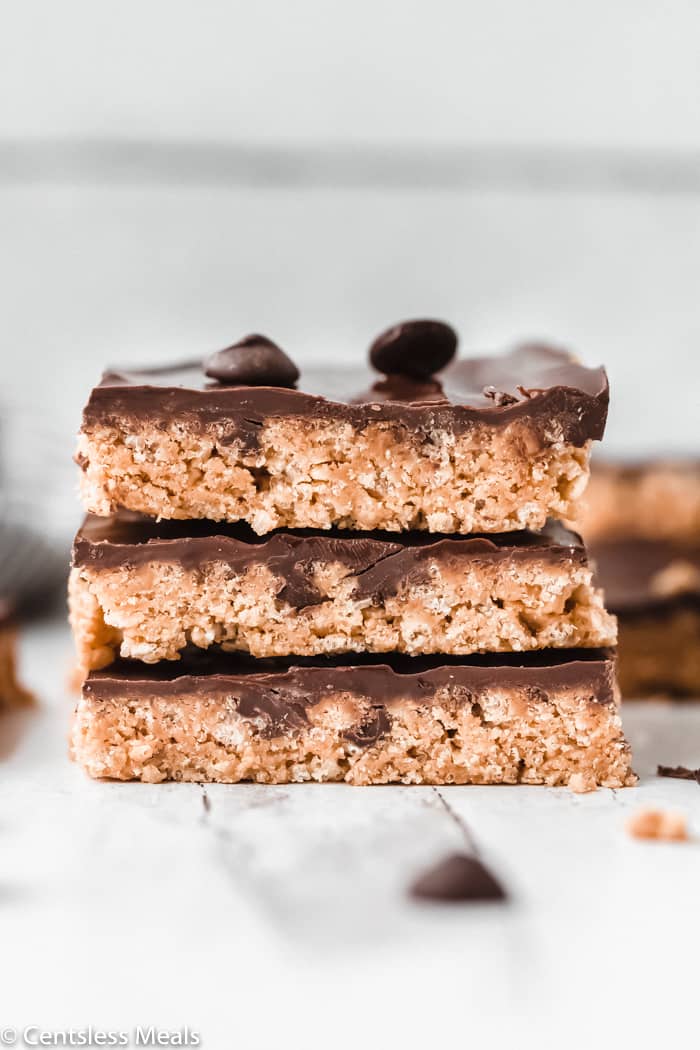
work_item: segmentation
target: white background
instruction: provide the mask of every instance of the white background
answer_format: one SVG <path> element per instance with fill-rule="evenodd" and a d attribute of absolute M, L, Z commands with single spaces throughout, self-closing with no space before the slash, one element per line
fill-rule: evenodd
<path fill-rule="evenodd" d="M 352 4 L 314 0 L 246 2 L 242 0 L 123 0 L 119 2 L 11 0 L 3 5 L 4 22 L 0 51 L 1 134 L 17 136 L 115 136 L 237 141 L 410 141 L 698 149 L 698 124 L 700 11 L 693 0 L 600 0 L 563 4 L 553 0 L 431 0 L 356 0 Z"/>
<path fill-rule="evenodd" d="M 5 455 L 12 485 L 32 493 L 47 531 L 66 538 L 78 514 L 70 456 L 81 404 L 105 363 L 156 361 L 216 349 L 253 328 L 269 333 L 298 360 L 357 358 L 380 327 L 409 315 L 438 315 L 459 327 L 464 352 L 532 336 L 554 337 L 610 369 L 614 392 L 607 446 L 612 452 L 697 451 L 700 329 L 700 6 L 690 2 L 369 2 L 45 2 L 9 0 L 0 11 L 0 351 Z M 89 784 L 65 759 L 70 643 L 63 625 L 32 627 L 23 641 L 25 675 L 43 700 L 41 715 L 6 729 L 0 777 L 0 1024 L 186 1024 L 202 1030 L 206 1047 L 269 1047 L 568 1046 L 646 1045 L 693 1037 L 696 1015 L 698 846 L 648 846 L 626 839 L 624 817 L 647 800 L 682 808 L 700 832 L 698 787 L 654 778 L 657 761 L 699 763 L 700 715 L 659 705 L 627 712 L 641 788 L 586 797 L 527 789 L 454 789 L 447 794 L 513 895 L 511 907 L 497 912 L 415 912 L 403 894 L 412 873 L 461 839 L 432 790 L 214 788 L 206 819 L 198 787 Z"/>

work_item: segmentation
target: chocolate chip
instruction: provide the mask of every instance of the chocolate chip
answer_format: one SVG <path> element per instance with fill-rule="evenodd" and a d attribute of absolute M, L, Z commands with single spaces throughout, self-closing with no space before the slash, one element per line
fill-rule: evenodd
<path fill-rule="evenodd" d="M 411 895 L 416 898 L 439 901 L 489 901 L 504 900 L 506 895 L 501 885 L 478 858 L 464 854 L 452 854 L 441 861 L 418 878 L 410 888 Z"/>
<path fill-rule="evenodd" d="M 229 347 L 213 354 L 204 362 L 204 371 L 207 376 L 225 384 L 235 385 L 293 387 L 300 376 L 298 369 L 286 354 L 272 341 L 260 334 L 251 334 Z"/>
<path fill-rule="evenodd" d="M 398 324 L 381 333 L 373 342 L 369 351 L 370 363 L 379 371 L 387 375 L 399 374 L 418 379 L 426 379 L 445 367 L 455 355 L 458 339 L 456 332 L 448 324 L 433 320 L 414 320 Z"/>
<path fill-rule="evenodd" d="M 345 740 L 359 747 L 370 747 L 374 745 L 391 730 L 391 720 L 384 708 L 376 708 L 368 720 L 358 726 L 347 730 L 343 735 Z"/>
<path fill-rule="evenodd" d="M 657 765 L 657 776 L 688 780 L 694 780 L 700 785 L 700 768 L 696 769 L 690 769 L 683 766 L 672 767 Z"/>

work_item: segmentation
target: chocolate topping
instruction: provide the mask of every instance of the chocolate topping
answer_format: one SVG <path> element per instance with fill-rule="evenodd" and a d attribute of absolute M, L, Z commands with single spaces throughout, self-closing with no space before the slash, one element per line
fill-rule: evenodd
<path fill-rule="evenodd" d="M 476 856 L 461 854 L 454 854 L 445 858 L 427 871 L 414 882 L 410 889 L 411 896 L 422 899 L 447 902 L 468 901 L 491 901 L 504 900 L 506 895 L 502 887 L 495 877 Z"/>
<path fill-rule="evenodd" d="M 121 427 L 135 419 L 166 427 L 183 418 L 190 427 L 213 434 L 219 442 L 239 441 L 246 447 L 256 447 L 260 428 L 268 419 L 288 417 L 347 422 L 359 430 L 370 422 L 387 422 L 421 434 L 430 442 L 435 429 L 458 433 L 478 424 L 507 425 L 518 419 L 527 421 L 532 433 L 545 446 L 562 440 L 578 446 L 603 437 L 609 398 L 607 378 L 604 369 L 586 369 L 565 353 L 545 347 L 518 348 L 502 356 L 476 357 L 452 362 L 437 380 L 421 381 L 404 376 L 390 376 L 378 383 L 367 369 L 320 368 L 303 370 L 304 391 L 264 386 L 233 387 L 206 381 L 200 366 L 138 371 L 109 371 L 92 392 L 84 413 L 84 427 L 100 424 Z M 490 386 L 509 395 L 513 402 L 499 405 L 483 391 Z"/>
<path fill-rule="evenodd" d="M 304 702 L 291 696 L 277 696 L 272 688 L 259 696 L 252 690 L 248 691 L 242 690 L 238 703 L 238 712 L 241 717 L 252 720 L 258 719 L 262 721 L 261 735 L 268 738 L 291 733 L 308 725 Z"/>
<path fill-rule="evenodd" d="M 339 694 L 357 698 L 372 712 L 346 734 L 346 739 L 358 746 L 372 746 L 391 725 L 392 706 L 399 702 L 432 703 L 439 690 L 451 689 L 456 700 L 472 706 L 488 688 L 525 690 L 532 703 L 548 703 L 548 691 L 579 688 L 591 703 L 614 704 L 614 652 L 608 649 L 544 650 L 525 654 L 493 654 L 467 657 L 410 657 L 391 654 L 376 656 L 360 654 L 349 657 L 255 659 L 247 655 L 210 650 L 188 651 L 181 662 L 164 661 L 153 665 L 121 660 L 100 671 L 91 671 L 83 686 L 84 696 L 106 702 L 154 696 L 175 698 L 196 695 L 205 703 L 211 698 L 225 698 L 243 717 L 263 721 L 262 732 L 271 737 L 284 734 L 306 724 L 307 710 Z"/>
<path fill-rule="evenodd" d="M 700 607 L 700 549 L 691 549 L 668 542 L 640 539 L 611 539 L 593 545 L 589 552 L 596 569 L 596 580 L 603 587 L 608 606 L 612 612 L 623 615 L 640 614 L 682 606 Z"/>
<path fill-rule="evenodd" d="M 203 368 L 205 375 L 224 384 L 279 387 L 293 387 L 299 377 L 299 371 L 289 357 L 274 343 L 263 335 L 252 334 L 245 337 L 235 344 L 210 356 L 204 363 Z"/>
<path fill-rule="evenodd" d="M 300 610 L 321 600 L 314 584 L 315 565 L 339 562 L 355 577 L 355 596 L 380 599 L 396 594 L 400 587 L 426 580 L 435 560 L 448 567 L 464 564 L 464 557 L 480 562 L 506 560 L 515 566 L 529 561 L 586 564 L 586 554 L 580 537 L 553 520 L 539 533 L 525 531 L 485 536 L 440 536 L 417 532 L 392 535 L 333 530 L 319 534 L 311 530 L 280 531 L 260 538 L 248 526 L 205 522 L 154 521 L 126 511 L 107 519 L 88 515 L 77 535 L 73 550 L 73 565 L 105 569 L 141 566 L 158 560 L 181 564 L 186 570 L 198 570 L 208 563 L 223 562 L 238 575 L 254 564 L 264 564 L 280 582 L 279 599 Z"/>
<path fill-rule="evenodd" d="M 413 320 L 395 325 L 381 333 L 372 343 L 369 353 L 370 362 L 377 370 L 387 375 L 402 375 L 421 380 L 427 379 L 444 368 L 455 357 L 458 341 L 457 333 L 448 325 L 436 320 Z"/>

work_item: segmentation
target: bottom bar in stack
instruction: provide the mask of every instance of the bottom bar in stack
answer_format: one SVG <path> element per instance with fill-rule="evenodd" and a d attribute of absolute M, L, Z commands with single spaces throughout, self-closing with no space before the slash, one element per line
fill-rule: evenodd
<path fill-rule="evenodd" d="M 91 776 L 122 779 L 284 783 L 308 781 L 342 781 L 359 785 L 391 783 L 567 785 L 577 791 L 634 784 L 635 780 L 619 716 L 613 649 L 580 649 L 468 657 L 367 656 L 257 660 L 238 654 L 188 652 L 182 662 L 147 665 L 123 660 L 87 676 L 71 733 L 73 756 Z"/>

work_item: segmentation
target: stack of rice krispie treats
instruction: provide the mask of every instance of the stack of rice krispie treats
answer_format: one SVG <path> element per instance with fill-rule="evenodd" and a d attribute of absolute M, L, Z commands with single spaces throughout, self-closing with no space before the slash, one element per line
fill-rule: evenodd
<path fill-rule="evenodd" d="M 84 413 L 77 456 L 87 517 L 75 541 L 70 588 L 71 616 L 84 682 L 73 725 L 72 754 L 91 776 L 125 779 L 281 783 L 303 781 L 568 785 L 577 791 L 634 782 L 619 716 L 614 651 L 616 625 L 595 585 L 583 542 L 559 522 L 575 516 L 587 481 L 590 444 L 603 436 L 608 404 L 607 376 L 546 345 L 525 345 L 502 355 L 457 359 L 457 334 L 441 321 L 413 321 L 394 326 L 373 341 L 367 366 L 299 369 L 277 345 L 256 334 L 204 360 L 150 371 L 109 371 L 91 394 Z"/>

